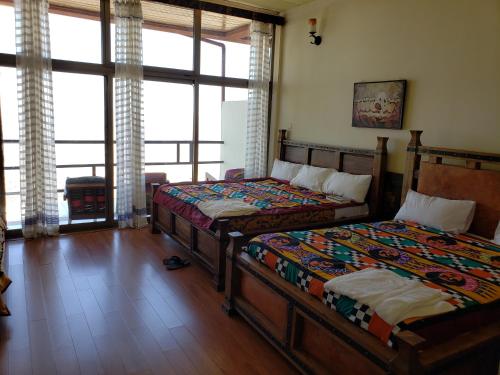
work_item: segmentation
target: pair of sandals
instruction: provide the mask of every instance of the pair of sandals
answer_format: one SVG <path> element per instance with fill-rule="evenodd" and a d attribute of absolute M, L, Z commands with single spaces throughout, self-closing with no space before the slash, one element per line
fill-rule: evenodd
<path fill-rule="evenodd" d="M 190 265 L 190 261 L 187 259 L 182 259 L 179 257 L 174 255 L 169 258 L 165 258 L 162 263 L 166 266 L 167 270 L 174 270 L 182 268 L 187 266 Z"/>

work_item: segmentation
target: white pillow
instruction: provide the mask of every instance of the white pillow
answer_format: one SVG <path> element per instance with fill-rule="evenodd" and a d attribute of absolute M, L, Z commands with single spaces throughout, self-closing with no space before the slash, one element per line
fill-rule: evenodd
<path fill-rule="evenodd" d="M 337 171 L 335 169 L 323 168 L 306 165 L 303 165 L 296 176 L 290 181 L 291 185 L 303 187 L 315 191 L 321 191 L 323 183 L 330 173 Z"/>
<path fill-rule="evenodd" d="M 343 172 L 337 172 L 329 175 L 323 183 L 322 190 L 325 194 L 332 194 L 339 195 L 360 203 L 364 202 L 367 193 L 371 183 L 372 175 L 355 175 Z"/>
<path fill-rule="evenodd" d="M 288 162 L 277 159 L 275 159 L 274 162 L 271 174 L 272 178 L 289 181 L 293 179 L 298 173 L 302 165 Z"/>
<path fill-rule="evenodd" d="M 462 200 L 452 200 L 421 194 L 412 190 L 409 190 L 404 203 L 394 218 L 397 220 L 408 220 L 439 229 L 447 232 L 458 233 L 463 233 L 467 232 L 471 224 L 474 214 L 476 204 L 474 201 Z"/>
<path fill-rule="evenodd" d="M 494 243 L 498 245 L 500 245 L 500 220 L 497 226 L 493 240 Z"/>

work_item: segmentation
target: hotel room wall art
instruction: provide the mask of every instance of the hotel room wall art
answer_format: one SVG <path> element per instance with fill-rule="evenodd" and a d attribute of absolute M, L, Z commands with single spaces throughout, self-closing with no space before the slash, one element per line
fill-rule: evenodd
<path fill-rule="evenodd" d="M 403 114 L 406 85 L 406 80 L 398 80 L 394 81 L 366 82 L 359 82 L 354 84 L 353 108 L 352 117 L 352 127 L 378 128 L 393 129 L 402 129 Z"/>

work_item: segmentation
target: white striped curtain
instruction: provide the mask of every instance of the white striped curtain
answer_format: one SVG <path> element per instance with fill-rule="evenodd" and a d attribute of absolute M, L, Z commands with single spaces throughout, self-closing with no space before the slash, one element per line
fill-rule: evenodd
<path fill-rule="evenodd" d="M 18 85 L 19 146 L 20 158 L 20 178 L 22 223 L 23 235 L 29 239 L 41 235 L 54 235 L 58 233 L 59 225 L 55 155 L 52 80 L 48 10 L 48 0 L 15 0 L 17 73 Z"/>
<path fill-rule="evenodd" d="M 271 59 L 272 25 L 256 21 L 252 21 L 251 30 L 250 65 L 248 99 L 247 124 L 247 131 L 245 157 L 245 178 L 253 178 L 266 176 L 267 170 L 268 119 L 269 87 L 271 72 Z"/>
<path fill-rule="evenodd" d="M 117 213 L 120 228 L 129 227 L 138 228 L 146 225 L 146 209 L 144 163 L 143 95 L 142 83 L 143 79 L 142 56 L 142 10 L 140 0 L 115 0 L 115 22 L 116 28 L 115 53 L 116 57 L 115 72 L 115 83 L 116 101 L 115 105 L 116 123 L 117 171 Z"/>

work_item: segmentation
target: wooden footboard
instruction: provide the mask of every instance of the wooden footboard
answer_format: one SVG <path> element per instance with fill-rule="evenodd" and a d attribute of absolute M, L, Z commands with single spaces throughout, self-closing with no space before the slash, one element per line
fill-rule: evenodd
<path fill-rule="evenodd" d="M 390 348 L 369 333 L 358 327 L 316 299 L 292 285 L 252 258 L 241 249 L 249 239 L 240 233 L 229 233 L 231 241 L 227 251 L 225 300 L 223 308 L 227 313 L 239 313 L 291 362 L 303 373 L 328 374 L 380 374 L 384 373 L 405 374 L 496 374 L 498 369 L 500 334 L 500 323 L 497 318 L 500 310 L 497 306 L 482 313 L 477 312 L 439 321 L 421 330 L 400 332 L 397 337 L 397 350 Z M 477 324 L 485 321 L 491 324 Z"/>
<path fill-rule="evenodd" d="M 212 274 L 212 278 L 215 288 L 219 291 L 224 290 L 225 250 L 228 244 L 228 220 L 221 219 L 217 221 L 217 229 L 215 232 L 198 228 L 188 221 L 166 208 L 152 202 L 152 212 L 151 221 L 152 233 L 160 233 L 161 230 L 176 240 Z M 154 192 L 160 186 L 153 186 Z"/>

